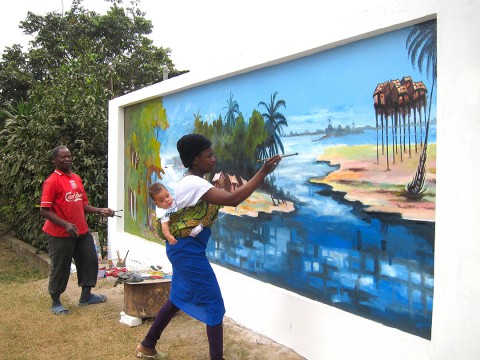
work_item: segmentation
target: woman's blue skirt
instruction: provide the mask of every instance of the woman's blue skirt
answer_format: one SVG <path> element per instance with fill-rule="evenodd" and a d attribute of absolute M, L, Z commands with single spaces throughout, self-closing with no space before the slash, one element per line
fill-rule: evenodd
<path fill-rule="evenodd" d="M 211 266 L 206 256 L 206 248 L 211 232 L 210 228 L 205 228 L 195 237 L 177 238 L 178 242 L 174 245 L 170 245 L 166 242 L 166 253 L 173 267 L 172 279 L 170 297 L 171 302 L 187 314 L 200 321 L 211 326 L 215 326 L 222 322 L 225 313 L 225 309 L 223 300 L 218 282 Z"/>

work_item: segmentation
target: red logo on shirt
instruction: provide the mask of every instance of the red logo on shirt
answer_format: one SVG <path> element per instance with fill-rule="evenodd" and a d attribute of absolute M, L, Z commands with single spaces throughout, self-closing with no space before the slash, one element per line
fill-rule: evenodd
<path fill-rule="evenodd" d="M 82 199 L 83 195 L 81 193 L 77 192 L 67 192 L 65 195 L 65 200 L 68 202 L 73 202 L 82 201 Z"/>

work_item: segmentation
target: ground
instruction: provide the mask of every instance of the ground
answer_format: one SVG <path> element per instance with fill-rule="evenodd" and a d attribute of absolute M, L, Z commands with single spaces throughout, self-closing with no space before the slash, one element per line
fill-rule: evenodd
<path fill-rule="evenodd" d="M 113 286 L 114 280 L 101 278 L 93 292 L 108 295 L 108 301 L 102 304 L 80 307 L 78 301 L 80 295 L 75 272 L 71 276 L 66 291 L 62 296 L 62 302 L 71 312 L 69 316 L 56 316 L 50 313 L 50 300 L 48 294 L 48 279 L 43 275 L 34 274 L 26 259 L 21 257 L 12 250 L 7 236 L 0 236 L 0 307 L 4 310 L 0 324 L 0 333 L 9 335 L 0 337 L 0 353 L 10 359 L 29 359 L 46 360 L 63 358 L 84 360 L 109 359 L 122 360 L 135 358 L 134 350 L 139 341 L 143 339 L 151 324 L 151 319 L 145 319 L 141 325 L 132 327 L 120 323 L 120 313 L 124 308 L 124 285 Z M 304 358 L 288 348 L 237 324 L 229 318 L 224 319 L 224 338 L 225 360 L 267 360 L 271 359 L 300 360 Z M 169 359 L 180 360 L 203 360 L 208 358 L 208 345 L 204 324 L 191 318 L 182 312 L 171 321 L 156 349 L 169 353 Z"/>

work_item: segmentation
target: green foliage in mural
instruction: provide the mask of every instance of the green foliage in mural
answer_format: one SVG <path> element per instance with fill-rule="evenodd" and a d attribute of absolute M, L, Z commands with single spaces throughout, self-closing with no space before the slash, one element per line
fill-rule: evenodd
<path fill-rule="evenodd" d="M 158 179 L 162 179 L 163 170 L 160 155 L 161 145 L 157 139 L 157 131 L 166 130 L 169 126 L 166 113 L 161 99 L 157 98 L 125 109 L 125 210 L 125 231 L 140 235 L 144 228 L 153 228 L 152 219 L 154 210 L 149 207 L 148 188 L 151 184 L 151 177 L 155 174 Z"/>
<path fill-rule="evenodd" d="M 161 181 L 165 172 L 161 165 L 161 144 L 159 140 L 159 132 L 167 130 L 169 126 L 166 112 L 161 98 L 157 98 L 125 108 L 125 208 L 125 216 L 124 227 L 125 231 L 157 242 L 162 242 L 155 235 L 154 212 L 154 206 L 148 195 L 148 189 L 152 182 L 157 180 Z M 225 117 L 235 114 L 236 118 L 230 118 L 228 125 L 221 115 L 212 121 L 203 121 L 199 111 L 193 114 L 193 132 L 204 135 L 211 140 L 217 157 L 217 170 L 232 174 L 248 179 L 252 177 L 260 165 L 257 160 L 271 137 L 265 122 L 265 118 L 258 110 L 253 110 L 250 118 L 246 121 L 242 113 L 238 109 L 238 104 L 231 95 L 228 104 L 236 104 L 235 110 Z M 271 184 L 266 184 L 267 187 L 272 188 Z"/>
<path fill-rule="evenodd" d="M 195 114 L 194 132 L 205 136 L 211 140 L 217 157 L 217 168 L 222 169 L 223 172 L 234 173 L 245 178 L 250 178 L 253 174 L 257 165 L 256 161 L 261 146 L 265 143 L 268 138 L 268 133 L 262 115 L 255 109 L 247 123 L 241 113 L 237 116 L 232 126 L 224 126 L 221 115 L 210 124 L 201 120 L 201 116 Z"/>

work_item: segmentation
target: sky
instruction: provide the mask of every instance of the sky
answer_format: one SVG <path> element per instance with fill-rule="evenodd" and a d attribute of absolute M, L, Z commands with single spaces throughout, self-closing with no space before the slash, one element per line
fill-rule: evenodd
<path fill-rule="evenodd" d="M 153 22 L 153 31 L 150 37 L 156 46 L 167 47 L 171 49 L 170 57 L 178 70 L 188 70 L 196 72 L 224 69 L 228 70 L 251 66 L 314 48 L 324 43 L 329 43 L 330 33 L 326 30 L 335 26 L 344 38 L 351 36 L 347 27 L 338 25 L 336 18 L 329 13 L 328 5 L 318 0 L 295 0 L 294 4 L 288 0 L 141 0 L 138 7 L 146 13 L 145 17 Z M 54 11 L 58 12 L 70 10 L 72 0 L 16 0 L 14 6 L 3 7 L 2 11 L 0 50 L 15 43 L 20 43 L 26 46 L 29 38 L 24 36 L 18 27 L 20 22 L 25 20 L 28 11 L 41 15 Z M 376 0 L 337 0 L 335 7 L 341 6 L 344 23 L 358 22 L 359 14 L 366 13 L 375 15 L 382 19 L 384 15 Z M 83 0 L 83 6 L 104 15 L 111 5 L 103 0 Z M 365 32 L 371 31 L 368 24 L 360 22 L 356 27 Z M 384 2 L 396 4 L 396 0 L 384 0 Z M 123 0 L 127 3 L 131 0 Z"/>
<path fill-rule="evenodd" d="M 156 46 L 171 48 L 171 58 L 178 70 L 202 71 L 227 65 L 232 66 L 243 63 L 248 63 L 252 55 L 259 56 L 266 61 L 285 53 L 285 37 L 291 35 L 291 28 L 295 27 L 296 31 L 308 31 L 314 19 L 312 12 L 304 10 L 316 6 L 316 0 L 299 0 L 298 3 L 305 3 L 298 10 L 307 21 L 301 22 L 298 16 L 292 17 L 291 7 L 287 8 L 285 0 L 245 0 L 240 3 L 232 0 L 140 0 L 139 8 L 146 13 L 145 17 L 153 22 L 153 32 L 149 36 Z M 2 35 L 0 39 L 0 51 L 17 42 L 25 46 L 32 37 L 26 37 L 18 27 L 20 22 L 26 19 L 28 10 L 41 16 L 53 11 L 58 12 L 70 10 L 72 0 L 17 0 L 14 6 L 4 7 L 0 27 Z M 111 4 L 101 0 L 83 0 L 83 6 L 104 15 Z M 264 15 L 274 13 L 275 24 L 264 21 Z M 297 39 L 292 45 L 299 51 L 305 49 Z M 274 27 L 275 36 L 271 36 Z"/>

